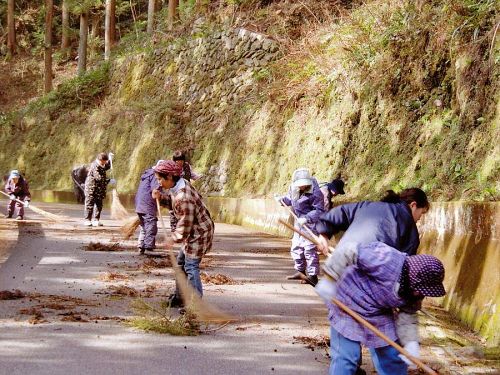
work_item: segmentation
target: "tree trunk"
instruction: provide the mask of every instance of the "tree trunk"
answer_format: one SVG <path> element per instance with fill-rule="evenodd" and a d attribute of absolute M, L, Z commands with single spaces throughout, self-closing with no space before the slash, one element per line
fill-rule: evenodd
<path fill-rule="evenodd" d="M 7 25 L 8 31 L 7 42 L 8 52 L 10 56 L 14 55 L 16 51 L 16 40 L 15 31 L 14 8 L 14 0 L 8 0 L 7 9 Z"/>
<path fill-rule="evenodd" d="M 116 5 L 115 0 L 106 0 L 105 19 L 105 60 L 109 60 L 111 52 L 111 49 L 114 43 L 115 31 L 115 11 Z"/>
<path fill-rule="evenodd" d="M 168 12 L 169 28 L 172 29 L 175 21 L 177 17 L 178 0 L 169 0 L 168 7 Z"/>
<path fill-rule="evenodd" d="M 69 51 L 66 51 L 69 49 L 70 45 L 70 40 L 69 33 L 70 29 L 69 24 L 69 10 L 67 2 L 67 0 L 63 0 L 62 7 L 62 35 L 61 48 L 67 56 Z"/>
<path fill-rule="evenodd" d="M 52 29 L 53 7 L 53 0 L 45 0 L 45 12 L 46 10 L 45 19 L 45 24 L 44 47 L 44 60 L 45 64 L 44 75 L 44 89 L 45 93 L 49 93 L 52 89 Z"/>
<path fill-rule="evenodd" d="M 152 35 L 154 26 L 154 21 L 156 2 L 155 0 L 148 0 L 148 9 L 147 28 L 147 33 Z"/>
<path fill-rule="evenodd" d="M 78 75 L 83 75 L 86 70 L 87 47 L 88 29 L 88 12 L 85 12 L 80 15 L 80 33 L 79 37 L 78 64 Z"/>

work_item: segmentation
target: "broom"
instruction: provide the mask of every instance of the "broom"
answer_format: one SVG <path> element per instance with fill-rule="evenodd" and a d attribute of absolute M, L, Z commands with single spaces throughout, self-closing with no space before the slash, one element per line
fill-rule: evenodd
<path fill-rule="evenodd" d="M 432 375 L 438 375 L 434 370 L 417 358 L 412 356 L 408 351 L 392 340 L 370 323 L 363 318 L 357 313 L 344 304 L 340 301 L 335 298 L 334 297 L 331 301 L 354 319 L 359 323 L 367 328 L 407 358 L 417 366 L 421 368 L 425 373 Z M 304 237 L 312 242 L 314 242 L 319 246 L 319 243 L 305 233 L 294 227 L 289 224 L 281 219 L 279 219 L 279 222 L 288 228 Z"/>
<path fill-rule="evenodd" d="M 111 213 L 111 217 L 114 219 L 119 220 L 123 220 L 128 219 L 129 215 L 126 209 L 122 204 L 119 198 L 118 193 L 115 186 L 114 188 L 113 186 L 112 194 Z M 114 171 L 113 167 L 112 158 L 110 158 L 110 165 L 112 177 L 114 180 Z"/>
<path fill-rule="evenodd" d="M 51 213 L 34 206 L 30 204 L 28 207 L 29 208 L 36 213 L 41 215 L 54 222 L 62 222 L 67 220 L 65 217 Z M 10 198 L 10 195 L 2 191 L 0 191 L 2 194 Z M 15 201 L 19 203 L 24 204 L 24 202 L 18 199 L 14 199 Z"/>
<path fill-rule="evenodd" d="M 140 219 L 136 216 L 132 217 L 125 221 L 125 223 L 120 229 L 120 231 L 123 235 L 126 240 L 130 239 L 135 233 L 137 229 L 140 224 Z"/>
<path fill-rule="evenodd" d="M 171 245 L 167 245 L 167 251 L 174 270 L 177 284 L 181 293 L 182 298 L 185 305 L 190 307 L 196 315 L 198 320 L 206 322 L 227 322 L 236 321 L 235 317 L 229 315 L 203 300 L 189 283 L 184 272 L 178 264 L 173 253 L 173 249 Z M 158 214 L 165 234 L 168 238 L 169 234 L 165 225 L 161 212 L 160 201 L 156 199 Z"/>

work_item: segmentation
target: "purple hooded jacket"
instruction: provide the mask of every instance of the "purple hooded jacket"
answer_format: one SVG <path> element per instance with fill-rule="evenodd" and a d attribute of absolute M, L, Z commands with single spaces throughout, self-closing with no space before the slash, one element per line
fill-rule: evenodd
<path fill-rule="evenodd" d="M 135 209 L 136 213 L 145 214 L 156 216 L 157 212 L 156 203 L 151 194 L 153 189 L 159 189 L 159 184 L 155 176 L 154 169 L 148 169 L 142 174 L 138 189 L 135 196 Z"/>
<path fill-rule="evenodd" d="M 291 206 L 296 215 L 300 218 L 304 217 L 307 218 L 307 223 L 309 224 L 314 224 L 318 221 L 320 216 L 324 213 L 324 196 L 320 189 L 316 179 L 312 178 L 313 183 L 311 186 L 310 190 L 303 193 L 299 196 L 294 196 L 291 188 L 286 196 L 282 198 L 283 203 L 288 206 Z M 311 229 L 315 227 L 311 225 Z"/>

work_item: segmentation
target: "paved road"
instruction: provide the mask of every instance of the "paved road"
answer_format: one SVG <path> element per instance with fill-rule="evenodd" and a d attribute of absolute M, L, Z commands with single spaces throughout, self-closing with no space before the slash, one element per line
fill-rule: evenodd
<path fill-rule="evenodd" d="M 174 284 L 171 269 L 160 269 L 147 273 L 127 270 L 145 260 L 132 249 L 133 241 L 120 241 L 117 231 L 119 223 L 104 219 L 105 228 L 83 228 L 80 222 L 81 206 L 54 204 L 38 204 L 42 208 L 67 215 L 69 219 L 61 224 L 50 224 L 31 212 L 27 221 L 21 223 L 0 219 L 0 234 L 3 240 L 0 255 L 0 290 L 19 289 L 24 292 L 41 294 L 38 298 L 0 301 L 0 374 L 223 374 L 325 374 L 328 362 L 325 348 L 312 351 L 293 338 L 298 336 L 313 337 L 327 334 L 326 310 L 310 286 L 284 280 L 292 265 L 288 251 L 289 241 L 230 225 L 216 224 L 215 247 L 204 263 L 204 271 L 212 275 L 219 273 L 231 278 L 237 283 L 232 285 L 205 285 L 205 299 L 221 308 L 238 316 L 241 320 L 218 330 L 194 337 L 182 337 L 145 333 L 113 320 L 100 320 L 104 317 L 129 317 L 134 314 L 129 305 L 133 298 L 108 295 L 111 285 L 125 285 L 141 290 L 152 285 L 156 288 L 150 300 L 159 300 L 170 292 Z M 116 252 L 91 252 L 82 250 L 90 241 L 110 244 L 119 241 L 121 245 L 130 246 L 131 250 Z M 67 310 L 50 309 L 51 294 L 83 299 L 78 304 L 66 303 Z M 47 322 L 29 324 L 32 315 L 19 313 L 37 307 Z M 129 275 L 128 280 L 104 281 L 105 272 L 116 272 Z M 69 310 L 90 322 L 69 322 L 61 320 Z"/>

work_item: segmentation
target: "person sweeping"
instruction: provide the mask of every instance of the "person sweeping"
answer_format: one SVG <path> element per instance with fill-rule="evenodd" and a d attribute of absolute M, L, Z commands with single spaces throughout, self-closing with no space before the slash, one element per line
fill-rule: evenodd
<path fill-rule="evenodd" d="M 418 333 L 418 326 L 414 324 L 415 320 L 401 318 L 401 312 L 415 315 L 420 308 L 424 297 L 440 297 L 446 294 L 442 283 L 444 279 L 444 267 L 440 260 L 433 256 L 425 254 L 410 256 L 382 242 L 373 242 L 365 245 L 350 243 L 336 249 L 329 259 L 329 267 L 324 269 L 326 275 L 316 287 L 316 291 L 327 303 L 329 309 L 331 361 L 329 375 L 353 375 L 357 373 L 361 355 L 361 344 L 371 349 L 372 361 L 379 375 L 407 375 L 409 361 L 385 341 L 330 301 L 334 298 L 350 308 L 392 340 L 401 343 L 411 355 L 418 358 L 419 354 Z"/>
<path fill-rule="evenodd" d="M 360 245 L 366 245 L 373 242 L 382 242 L 394 249 L 409 255 L 415 255 L 420 242 L 416 222 L 430 209 L 430 204 L 424 191 L 418 188 L 408 188 L 398 194 L 391 190 L 387 191 L 385 195 L 380 202 L 370 201 L 364 201 L 346 204 L 336 207 L 320 217 L 316 226 L 319 235 L 317 238 L 320 243 L 318 247 L 321 251 L 328 251 L 328 239 L 340 231 L 345 231 L 334 251 L 343 254 L 345 246 Z M 335 275 L 337 266 L 337 257 L 328 257 L 323 267 L 325 275 Z M 416 314 L 407 314 L 400 310 L 399 320 L 407 322 L 407 327 L 417 327 L 418 323 Z M 410 339 L 402 338 L 402 343 L 411 354 L 418 356 L 418 346 Z M 317 288 L 328 289 L 330 285 L 328 276 L 319 281 Z M 371 349 L 372 358 L 377 354 Z M 358 360 L 361 365 L 361 353 Z M 360 367 L 357 372 L 362 373 Z M 415 333 L 409 335 L 415 336 Z"/>
<path fill-rule="evenodd" d="M 211 249 L 214 232 L 214 223 L 206 206 L 203 202 L 201 196 L 186 179 L 181 178 L 182 167 L 171 160 L 160 160 L 153 169 L 161 189 L 153 189 L 152 195 L 153 199 L 171 200 L 172 210 L 178 221 L 176 227 L 168 241 L 180 243 L 182 247 L 177 257 L 177 264 L 185 271 L 188 280 L 192 287 L 196 290 L 200 297 L 204 295 L 199 268 L 203 255 Z M 178 284 L 176 284 L 176 292 L 169 296 L 169 307 L 184 307 Z"/>
<path fill-rule="evenodd" d="M 156 202 L 152 195 L 153 190 L 158 190 L 160 186 L 155 175 L 154 168 L 150 168 L 142 173 L 138 189 L 135 196 L 135 210 L 139 219 L 140 231 L 138 241 L 138 247 L 141 255 L 148 251 L 152 251 L 155 247 L 156 234 L 158 230 L 157 223 L 157 207 Z"/>
<path fill-rule="evenodd" d="M 85 182 L 85 215 L 84 226 L 103 226 L 100 220 L 103 204 L 106 194 L 107 184 L 117 185 L 115 179 L 107 179 L 106 172 L 111 166 L 110 160 L 112 159 L 113 154 L 100 153 L 90 167 Z"/>
<path fill-rule="evenodd" d="M 324 211 L 324 206 L 323 195 L 316 180 L 311 175 L 308 169 L 304 168 L 295 170 L 292 176 L 292 183 L 288 193 L 285 197 L 275 196 L 275 199 L 281 204 L 287 206 L 291 206 L 295 214 L 298 218 L 295 223 L 298 228 L 306 224 L 312 229 Z M 318 281 L 319 269 L 319 258 L 316 245 L 299 235 L 295 232 L 292 239 L 291 254 L 296 272 L 292 275 L 286 278 L 290 280 L 301 280 L 314 286 Z"/>
<path fill-rule="evenodd" d="M 18 212 L 16 220 L 24 220 L 24 211 L 25 207 L 29 207 L 31 199 L 31 195 L 29 190 L 29 186 L 27 181 L 21 174 L 18 170 L 12 170 L 9 175 L 7 182 L 5 186 L 5 192 L 10 195 L 10 200 L 7 207 L 7 214 L 4 216 L 7 218 L 12 218 L 15 212 L 17 206 Z"/>

